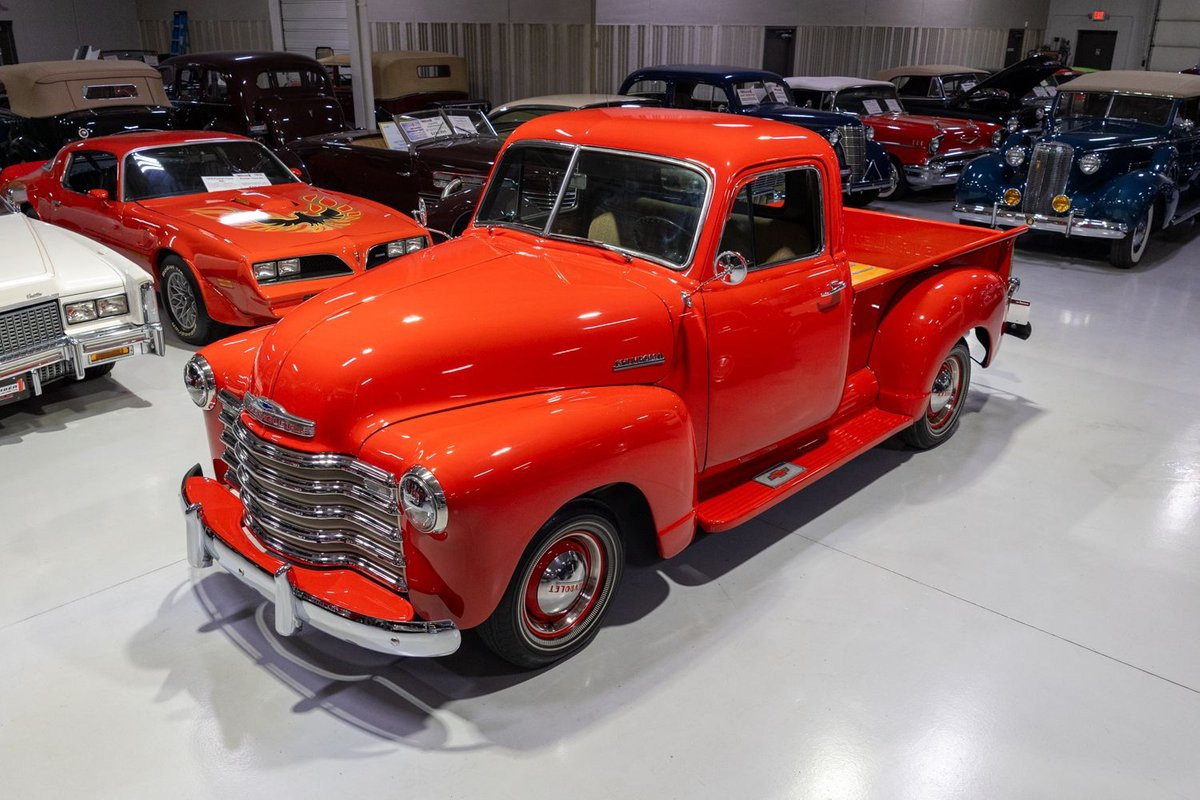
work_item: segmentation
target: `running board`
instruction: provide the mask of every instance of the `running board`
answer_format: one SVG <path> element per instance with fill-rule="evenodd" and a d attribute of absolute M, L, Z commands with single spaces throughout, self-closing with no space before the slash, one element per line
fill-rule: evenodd
<path fill-rule="evenodd" d="M 743 523 L 823 477 L 850 460 L 913 424 L 911 418 L 872 408 L 832 429 L 825 440 L 811 449 L 800 451 L 787 461 L 782 462 L 738 486 L 702 501 L 696 509 L 698 524 L 704 530 L 710 532 L 726 531 Z"/>

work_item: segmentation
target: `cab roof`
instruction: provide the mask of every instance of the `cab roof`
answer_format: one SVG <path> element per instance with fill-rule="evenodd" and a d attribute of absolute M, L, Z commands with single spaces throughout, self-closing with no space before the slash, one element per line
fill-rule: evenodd
<path fill-rule="evenodd" d="M 826 141 L 819 134 L 797 126 L 765 119 L 711 112 L 656 108 L 622 108 L 618 107 L 573 111 L 536 118 L 520 126 L 508 141 L 543 140 L 623 150 L 703 163 L 713 169 L 738 171 L 745 166 L 801 155 L 834 156 Z"/>
<path fill-rule="evenodd" d="M 1188 98 L 1200 96 L 1200 75 L 1194 75 L 1166 72 L 1134 70 L 1120 70 L 1087 73 L 1073 79 L 1059 90 L 1067 92 L 1085 91 L 1100 92 L 1114 92 L 1172 98 Z"/>

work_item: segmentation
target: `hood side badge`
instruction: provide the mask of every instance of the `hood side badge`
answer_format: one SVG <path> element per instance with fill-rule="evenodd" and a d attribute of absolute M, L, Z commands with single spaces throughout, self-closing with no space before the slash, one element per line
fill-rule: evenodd
<path fill-rule="evenodd" d="M 614 362 L 613 371 L 617 372 L 644 367 L 657 365 L 665 363 L 665 356 L 662 352 L 657 352 L 619 359 Z"/>
<path fill-rule="evenodd" d="M 243 409 L 249 416 L 265 426 L 304 438 L 312 438 L 315 434 L 315 422 L 290 414 L 280 405 L 268 399 L 252 395 L 248 393 L 244 396 Z"/>

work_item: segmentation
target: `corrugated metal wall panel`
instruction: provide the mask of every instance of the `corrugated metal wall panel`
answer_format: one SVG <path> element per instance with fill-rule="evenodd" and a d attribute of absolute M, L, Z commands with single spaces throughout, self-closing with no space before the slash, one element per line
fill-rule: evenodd
<path fill-rule="evenodd" d="M 805 26 L 797 29 L 795 75 L 834 75 L 869 76 L 880 70 L 891 66 L 910 64 L 945 63 L 994 68 L 1002 67 L 1008 30 L 975 28 L 953 28 Z M 1030 29 L 1026 34 L 1026 43 L 1040 41 L 1044 31 Z"/>
<path fill-rule="evenodd" d="M 1147 68 L 1153 70 L 1176 71 L 1200 63 L 1200 4 L 1194 0 L 1161 0 L 1154 28 L 1152 44 Z"/>
<path fill-rule="evenodd" d="M 189 23 L 190 52 L 201 52 L 213 50 L 272 50 L 269 24 L 264 20 L 203 20 L 191 19 Z M 166 53 L 170 48 L 170 31 L 171 21 L 167 19 L 140 19 L 139 24 L 142 47 Z"/>
<path fill-rule="evenodd" d="M 313 57 L 317 47 L 331 47 L 336 52 L 349 52 L 349 36 L 346 16 L 347 10 L 345 0 L 279 0 L 281 21 L 285 50 Z"/>

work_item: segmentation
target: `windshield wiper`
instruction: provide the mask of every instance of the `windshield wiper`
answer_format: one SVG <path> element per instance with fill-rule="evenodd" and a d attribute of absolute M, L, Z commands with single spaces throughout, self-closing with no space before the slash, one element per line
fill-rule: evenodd
<path fill-rule="evenodd" d="M 622 256 L 627 263 L 631 262 L 635 255 L 644 255 L 634 251 L 612 244 L 591 239 L 586 237 L 574 235 L 557 233 L 547 233 L 546 238 L 576 243 L 593 246 L 613 252 Z"/>

